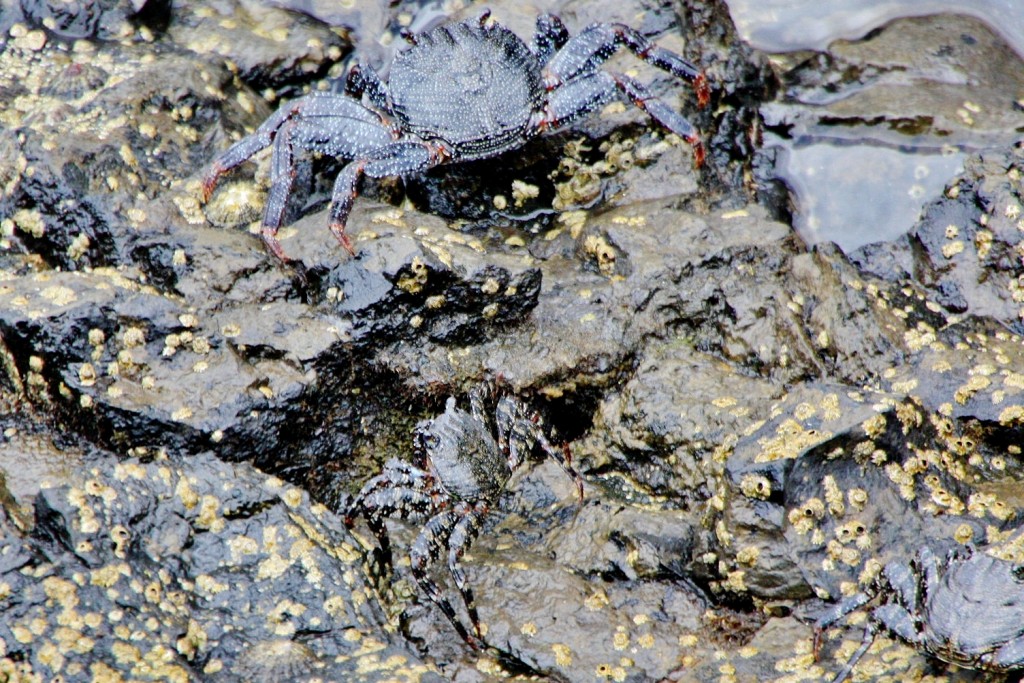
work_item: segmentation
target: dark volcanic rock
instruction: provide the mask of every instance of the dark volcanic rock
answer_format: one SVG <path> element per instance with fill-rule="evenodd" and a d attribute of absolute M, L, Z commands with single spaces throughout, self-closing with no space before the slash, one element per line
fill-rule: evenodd
<path fill-rule="evenodd" d="M 0 64 L 0 462 L 10 475 L 0 490 L 0 672 L 84 680 L 110 673 L 157 679 L 489 680 L 499 677 L 557 680 L 789 680 L 824 677 L 851 654 L 862 634 L 833 628 L 816 662 L 808 619 L 828 601 L 869 586 L 883 561 L 965 541 L 1018 551 L 1024 380 L 1021 344 L 1019 149 L 979 154 L 901 243 L 868 247 L 850 258 L 827 244 L 809 250 L 793 233 L 776 197 L 768 210 L 750 201 L 767 159 L 757 156 L 760 101 L 776 92 L 770 60 L 736 44 L 724 4 L 564 3 L 557 8 L 573 33 L 595 19 L 633 22 L 661 46 L 683 53 L 714 77 L 713 107 L 697 110 L 691 87 L 624 52 L 608 68 L 632 73 L 699 126 L 711 154 L 706 168 L 694 168 L 690 145 L 654 127 L 641 109 L 614 105 L 513 155 L 410 179 L 408 204 L 398 180 L 368 183 L 347 224 L 356 256 L 340 248 L 328 229 L 325 207 L 340 161 L 302 157 L 281 243 L 291 262 L 275 261 L 255 234 L 266 197 L 269 151 L 226 175 L 205 205 L 200 181 L 212 157 L 267 117 L 280 99 L 331 87 L 352 44 L 381 41 L 360 55 L 388 52 L 389 38 L 327 27 L 321 18 L 377 27 L 430 24 L 431 16 L 408 5 L 346 8 L 233 2 L 175 5 L 166 31 L 133 41 L 67 44 L 21 23 L 10 28 Z M 337 515 L 387 458 L 414 459 L 413 427 L 486 379 L 498 379 L 540 415 L 553 443 L 566 443 L 587 484 L 583 504 L 558 466 L 548 461 L 513 477 L 460 566 L 477 600 L 488 651 L 469 651 L 402 561 L 382 573 L 364 526 L 347 532 Z M 862 664 L 886 675 L 919 678 L 934 667 L 921 654 L 882 635 Z M 533 10 L 498 2 L 494 16 L 527 38 L 533 30 Z M 389 523 L 397 558 L 405 557 L 422 520 Z M 443 557 L 433 578 L 459 603 Z"/>
<path fill-rule="evenodd" d="M 7 656 L 20 660 L 22 669 L 42 677 L 81 680 L 93 675 L 145 676 L 165 680 L 250 680 L 286 676 L 299 679 L 378 680 L 385 675 L 396 680 L 442 680 L 398 638 L 383 635 L 384 619 L 361 577 L 359 551 L 336 518 L 322 506 L 314 506 L 302 490 L 256 472 L 247 464 L 227 464 L 208 453 L 179 462 L 109 459 L 61 485 L 42 490 L 35 503 L 35 529 L 25 538 L 5 528 L 0 559 L 0 583 L 4 588 L 4 616 L 0 630 Z"/>
<path fill-rule="evenodd" d="M 919 282 L 934 293 L 935 301 L 950 312 L 991 318 L 1017 334 L 1023 331 L 1021 314 L 1024 297 L 1021 281 L 1024 271 L 1020 256 L 1022 203 L 1020 176 L 1024 169 L 1023 151 L 1018 147 L 1009 152 L 991 152 L 969 160 L 962 176 L 948 187 L 945 193 L 926 208 L 919 222 L 905 239 L 888 248 L 875 244 L 854 257 L 865 268 L 894 281 L 909 279 Z"/>
<path fill-rule="evenodd" d="M 20 9 L 30 23 L 63 39 L 97 38 L 103 40 L 118 40 L 132 37 L 138 28 L 147 31 L 146 36 L 151 39 L 153 32 L 164 30 L 170 17 L 171 3 L 167 0 L 73 0 L 69 2 L 45 0 L 20 0 Z"/>

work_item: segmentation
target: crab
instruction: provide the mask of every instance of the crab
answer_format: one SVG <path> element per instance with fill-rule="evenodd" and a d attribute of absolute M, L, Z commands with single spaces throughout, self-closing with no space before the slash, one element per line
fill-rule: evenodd
<path fill-rule="evenodd" d="M 883 604 L 871 610 L 861 645 L 831 683 L 844 682 L 873 641 L 877 630 L 882 629 L 938 659 L 964 667 L 998 673 L 1024 670 L 1024 566 L 977 551 L 971 546 L 963 546 L 951 552 L 941 561 L 929 547 L 921 547 L 912 563 L 894 561 L 884 566 L 873 591 L 857 593 L 840 602 L 818 619 L 815 628 L 815 654 L 822 632 L 842 618 L 880 596 Z"/>
<path fill-rule="evenodd" d="M 410 549 L 411 571 L 422 591 L 438 606 L 464 641 L 476 650 L 483 646 L 480 623 L 472 592 L 458 563 L 480 530 L 487 513 L 504 490 L 514 472 L 524 465 L 537 448 L 556 461 L 574 482 L 581 503 L 583 499 L 583 480 L 573 467 L 568 448 L 555 448 L 543 431 L 538 415 L 508 393 L 499 397 L 493 415 L 494 434 L 485 410 L 485 390 L 479 389 L 470 393 L 470 411 L 460 410 L 454 397 L 448 397 L 444 413 L 417 426 L 414 437 L 418 466 L 395 458 L 386 462 L 382 472 L 369 480 L 352 502 L 344 521 L 351 528 L 356 517 L 362 514 L 378 540 L 383 564 L 391 565 L 391 547 L 384 521 L 390 517 L 427 519 Z M 448 569 L 464 603 L 473 632 L 463 625 L 451 603 L 428 574 L 428 568 L 446 553 Z"/>
<path fill-rule="evenodd" d="M 700 107 L 709 102 L 709 88 L 702 71 L 673 52 L 657 46 L 633 28 L 619 23 L 595 23 L 571 39 L 563 22 L 552 14 L 539 15 L 531 47 L 502 25 L 490 22 L 487 10 L 478 19 L 446 24 L 422 34 L 403 34 L 413 46 L 394 57 L 387 83 L 368 66 L 356 63 L 347 75 L 344 94 L 315 93 L 289 101 L 252 133 L 215 158 L 202 183 L 203 200 L 208 201 L 220 177 L 266 147 L 272 146 L 269 191 L 262 222 L 262 238 L 271 252 L 283 260 L 287 259 L 277 237 L 296 176 L 295 154 L 303 150 L 348 160 L 334 182 L 329 218 L 331 232 L 350 254 L 355 253 L 344 229 L 362 178 L 410 175 L 443 164 L 490 158 L 520 147 L 538 135 L 566 127 L 618 97 L 629 100 L 665 128 L 691 143 L 698 167 L 705 157 L 697 131 L 685 118 L 651 93 L 647 86 L 630 77 L 600 68 L 622 46 L 643 60 L 693 84 Z"/>

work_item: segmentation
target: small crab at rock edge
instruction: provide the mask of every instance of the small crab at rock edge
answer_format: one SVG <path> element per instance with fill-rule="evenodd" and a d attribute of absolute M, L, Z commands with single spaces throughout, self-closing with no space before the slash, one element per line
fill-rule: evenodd
<path fill-rule="evenodd" d="M 414 435 L 417 465 L 393 458 L 386 463 L 382 472 L 369 480 L 352 502 L 344 521 L 351 528 L 356 517 L 362 515 L 377 538 L 383 565 L 391 566 L 391 547 L 385 524 L 387 517 L 427 518 L 410 549 L 411 571 L 421 589 L 443 612 L 466 643 L 478 650 L 483 644 L 479 618 L 471 590 L 458 562 L 482 527 L 486 515 L 506 487 L 514 472 L 524 465 L 537 449 L 554 459 L 573 480 L 581 503 L 583 499 L 583 480 L 572 466 L 568 448 L 555 448 L 544 433 L 538 415 L 508 393 L 498 397 L 493 414 L 493 431 L 485 409 L 485 390 L 477 389 L 470 394 L 470 412 L 458 408 L 455 397 L 448 398 L 444 414 L 418 424 Z M 447 557 L 447 567 L 461 596 L 471 623 L 471 631 L 460 621 L 452 605 L 427 571 L 444 553 Z"/>
<path fill-rule="evenodd" d="M 314 93 L 286 103 L 254 132 L 214 159 L 201 188 L 207 202 L 221 176 L 272 145 L 269 192 L 262 222 L 262 237 L 270 251 L 283 260 L 287 259 L 277 237 L 296 178 L 295 155 L 302 150 L 349 160 L 335 180 L 329 214 L 330 230 L 350 254 L 355 252 L 344 230 L 363 176 L 381 178 L 422 172 L 437 165 L 489 158 L 517 148 L 538 135 L 566 127 L 618 97 L 632 102 L 665 128 L 687 140 L 693 147 L 696 165 L 702 165 L 704 153 L 697 131 L 685 118 L 651 93 L 647 86 L 630 77 L 600 68 L 622 46 L 643 60 L 692 84 L 702 108 L 709 100 L 709 86 L 701 70 L 674 53 L 655 45 L 632 27 L 615 23 L 595 23 L 572 38 L 558 16 L 539 15 L 530 47 L 506 27 L 490 22 L 487 10 L 478 19 L 446 24 L 425 33 L 404 35 L 413 46 L 394 57 L 386 84 L 370 67 L 358 63 L 348 72 L 344 94 Z"/>
<path fill-rule="evenodd" d="M 971 545 L 955 549 L 941 561 L 929 547 L 921 547 L 912 563 L 893 561 L 884 566 L 873 591 L 854 594 L 834 606 L 818 619 L 815 628 L 815 655 L 824 630 L 878 596 L 883 603 L 871 610 L 861 645 L 831 683 L 845 682 L 873 641 L 878 630 L 882 629 L 931 656 L 962 667 L 1000 673 L 1024 670 L 1024 566 L 977 551 Z"/>

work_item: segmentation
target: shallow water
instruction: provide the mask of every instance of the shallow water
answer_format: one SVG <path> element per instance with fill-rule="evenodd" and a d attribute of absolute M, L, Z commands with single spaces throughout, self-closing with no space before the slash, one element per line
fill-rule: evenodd
<path fill-rule="evenodd" d="M 952 149 L 936 154 L 923 149 L 902 150 L 864 144 L 843 145 L 831 141 L 784 148 L 777 162 L 777 171 L 789 184 L 799 202 L 799 210 L 794 217 L 795 229 L 810 243 L 833 241 L 847 253 L 869 242 L 894 240 L 918 219 L 923 204 L 941 193 L 948 180 L 961 171 L 965 153 Z M 850 169 L 867 170 L 857 180 L 855 187 L 849 186 Z"/>
<path fill-rule="evenodd" d="M 777 175 L 793 191 L 794 227 L 808 243 L 833 241 L 849 252 L 867 243 L 893 239 L 912 228 L 924 206 L 935 199 L 960 171 L 966 154 L 988 149 L 1001 149 L 1021 138 L 1024 126 L 1020 97 L 1024 92 L 1024 63 L 1018 55 L 1024 38 L 1024 7 L 1004 13 L 1007 19 L 996 33 L 987 22 L 952 14 L 894 19 L 924 13 L 923 7 L 950 10 L 944 3 L 900 4 L 889 2 L 860 2 L 856 11 L 829 1 L 806 9 L 808 17 L 796 15 L 798 7 L 773 0 L 755 7 L 745 0 L 728 3 L 742 35 L 758 47 L 775 51 L 771 58 L 783 83 L 780 98 L 761 107 L 766 127 L 765 146 L 775 154 Z M 805 51 L 828 45 L 824 53 Z M 1006 4 L 992 0 L 982 6 Z M 1008 45 L 1005 35 L 1017 42 Z"/>
<path fill-rule="evenodd" d="M 783 52 L 806 49 L 823 50 L 835 39 L 859 39 L 872 30 L 897 18 L 949 13 L 966 14 L 982 20 L 1001 35 L 1019 54 L 1024 55 L 1024 10 L 1018 0 L 975 0 L 966 3 L 941 0 L 788 0 L 727 0 L 732 17 L 742 38 L 755 47 L 767 52 Z"/>

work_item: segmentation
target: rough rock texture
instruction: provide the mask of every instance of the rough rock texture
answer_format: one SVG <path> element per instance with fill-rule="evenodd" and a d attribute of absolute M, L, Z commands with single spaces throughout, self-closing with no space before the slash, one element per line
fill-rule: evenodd
<path fill-rule="evenodd" d="M 497 676 L 557 680 L 813 680 L 831 677 L 861 641 L 861 629 L 832 629 L 816 662 L 809 623 L 827 603 L 869 585 L 882 564 L 928 543 L 937 550 L 969 541 L 1018 557 L 1024 369 L 1021 341 L 1021 150 L 978 153 L 903 239 L 847 255 L 829 245 L 808 249 L 791 231 L 757 151 L 758 108 L 777 88 L 767 59 L 737 44 L 724 7 L 566 2 L 557 9 L 573 32 L 595 19 L 629 21 L 707 69 L 715 83 L 712 107 L 698 112 L 690 88 L 624 53 L 609 68 L 631 71 L 701 128 L 710 152 L 706 167 L 695 170 L 688 144 L 651 126 L 643 111 L 614 104 L 575 128 L 497 160 L 366 185 L 348 223 L 357 254 L 351 258 L 328 233 L 325 202 L 339 164 L 326 158 L 302 164 L 282 244 L 294 262 L 282 265 L 247 231 L 262 214 L 269 154 L 227 176 L 204 205 L 199 181 L 211 157 L 266 118 L 280 99 L 331 84 L 352 44 L 379 38 L 325 26 L 323 8 L 265 8 L 241 2 L 208 7 L 176 3 L 166 23 L 129 23 L 121 40 L 74 41 L 25 15 L 6 27 L 0 70 L 0 449 L 0 616 L 0 676 L 27 680 L 115 678 L 170 680 L 489 680 Z M 554 442 L 567 442 L 587 485 L 583 505 L 556 464 L 545 462 L 515 477 L 462 565 L 486 628 L 486 652 L 467 649 L 400 560 L 389 574 L 372 561 L 373 536 L 362 523 L 347 531 L 339 519 L 354 494 L 388 457 L 413 458 L 412 427 L 485 379 L 498 377 L 542 415 Z M 917 679 L 941 666 L 883 633 L 857 675 Z M 534 17 L 510 3 L 490 3 L 497 19 L 528 37 Z M 389 525 L 399 558 L 416 535 L 416 521 Z M 412 21 L 412 7 L 385 10 L 395 26 Z M 457 599 L 443 566 L 435 578 Z"/>
<path fill-rule="evenodd" d="M 359 568 L 361 556 L 337 518 L 322 506 L 312 505 L 304 491 L 256 472 L 249 464 L 226 464 L 209 452 L 179 462 L 163 459 L 144 464 L 136 459 L 109 458 L 81 472 L 80 486 L 67 484 L 41 490 L 35 502 L 36 521 L 30 540 L 9 535 L 0 557 L 5 597 L 5 618 L 0 630 L 9 654 L 28 653 L 17 670 L 58 673 L 72 679 L 121 675 L 166 680 L 271 680 L 284 676 L 315 676 L 335 680 L 441 680 L 400 637 L 381 628 L 386 622 Z"/>

